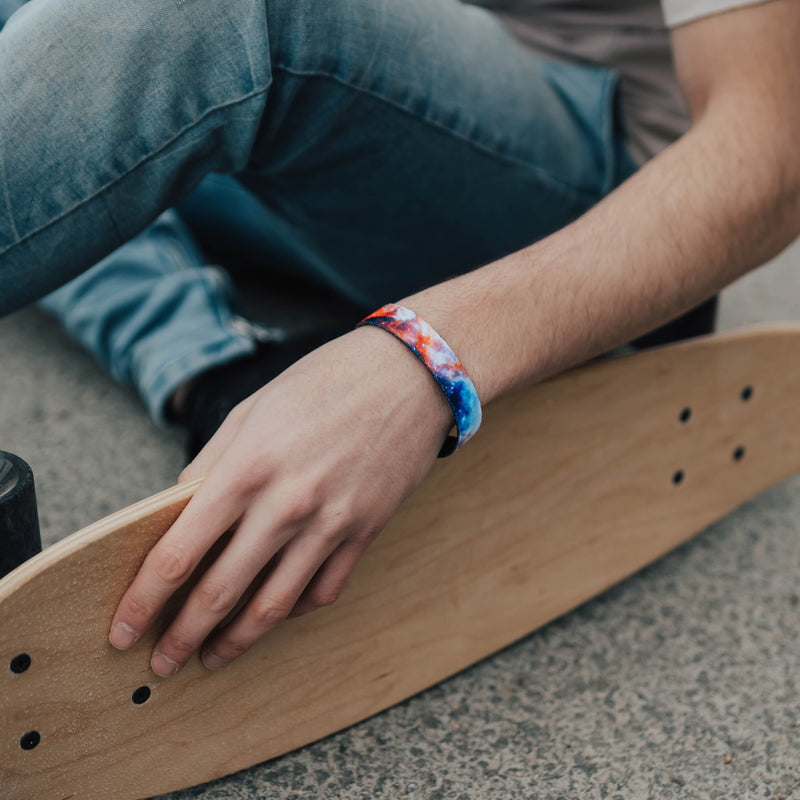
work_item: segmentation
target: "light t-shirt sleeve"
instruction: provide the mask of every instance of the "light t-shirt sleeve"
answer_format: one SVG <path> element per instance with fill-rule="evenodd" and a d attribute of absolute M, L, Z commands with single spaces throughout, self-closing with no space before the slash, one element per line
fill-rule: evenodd
<path fill-rule="evenodd" d="M 767 0 L 661 0 L 666 23 L 668 27 L 675 27 L 698 18 L 736 8 L 769 1 Z"/>

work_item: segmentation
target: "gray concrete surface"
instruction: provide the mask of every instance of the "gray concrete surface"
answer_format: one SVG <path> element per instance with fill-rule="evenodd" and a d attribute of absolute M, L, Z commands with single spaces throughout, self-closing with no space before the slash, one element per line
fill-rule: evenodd
<path fill-rule="evenodd" d="M 692 542 L 583 607 L 448 681 L 359 725 L 294 753 L 206 785 L 165 796 L 163 800 L 197 800 L 341 798 L 345 800 L 404 798 L 475 800 L 487 798 L 583 799 L 674 798 L 800 798 L 800 643 L 800 475 L 769 490 L 697 536 Z M 49 544 L 108 513 L 170 485 L 183 465 L 181 437 L 154 428 L 131 392 L 115 385 L 48 319 L 29 309 L 0 322 L 0 446 L 27 458 L 36 474 L 44 539 Z M 724 292 L 719 327 L 730 328 L 753 322 L 800 318 L 800 246 L 776 262 L 748 276 Z"/>

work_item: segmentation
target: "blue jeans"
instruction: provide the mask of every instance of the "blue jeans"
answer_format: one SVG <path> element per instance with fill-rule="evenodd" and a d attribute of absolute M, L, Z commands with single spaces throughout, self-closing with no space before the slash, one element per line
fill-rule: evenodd
<path fill-rule="evenodd" d="M 163 422 L 165 402 L 177 387 L 200 372 L 253 351 L 259 334 L 237 317 L 230 281 L 220 269 L 208 266 L 192 235 L 192 226 L 234 238 L 257 259 L 332 288 L 366 311 L 522 248 L 578 217 L 634 171 L 619 123 L 614 72 L 548 60 L 521 47 L 490 11 L 455 0 L 80 0 L 0 0 L 0 15 L 19 6 L 0 34 L 0 315 L 52 293 L 43 303 L 118 379 L 136 385 L 153 417 Z"/>

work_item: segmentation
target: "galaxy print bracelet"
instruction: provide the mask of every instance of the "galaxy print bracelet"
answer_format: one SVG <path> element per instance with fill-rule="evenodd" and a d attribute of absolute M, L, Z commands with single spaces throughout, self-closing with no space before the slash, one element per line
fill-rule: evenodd
<path fill-rule="evenodd" d="M 448 436 L 439 454 L 439 458 L 451 455 L 476 433 L 481 423 L 482 413 L 479 398 L 474 385 L 457 356 L 433 328 L 408 308 L 394 304 L 387 304 L 362 320 L 357 326 L 371 325 L 383 328 L 405 343 L 427 367 L 443 391 L 454 413 L 458 436 Z"/>

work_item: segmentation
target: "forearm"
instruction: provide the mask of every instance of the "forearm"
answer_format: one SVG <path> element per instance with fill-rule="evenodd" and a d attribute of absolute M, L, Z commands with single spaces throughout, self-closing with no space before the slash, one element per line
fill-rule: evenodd
<path fill-rule="evenodd" d="M 524 383 L 538 381 L 627 342 L 692 308 L 787 246 L 800 231 L 800 170 L 796 152 L 790 164 L 777 157 L 782 151 L 760 126 L 756 131 L 722 105 L 710 111 L 697 126 L 579 220 L 537 244 L 493 264 L 406 298 L 403 302 L 429 320 L 462 359 L 484 403 Z"/>

